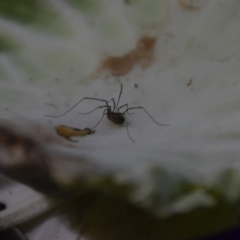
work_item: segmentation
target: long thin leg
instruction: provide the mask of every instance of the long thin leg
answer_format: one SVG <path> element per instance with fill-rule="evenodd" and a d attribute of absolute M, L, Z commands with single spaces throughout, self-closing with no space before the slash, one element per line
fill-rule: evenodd
<path fill-rule="evenodd" d="M 56 116 L 50 115 L 43 115 L 49 117 L 57 118 L 61 117 L 65 115 L 78 105 L 80 103 L 84 100 L 89 99 L 87 100 L 92 100 L 101 101 L 106 103 L 106 106 L 108 106 L 108 101 L 103 99 L 94 98 L 88 97 L 84 97 L 75 104 L 68 110 L 64 113 L 60 115 Z"/>
<path fill-rule="evenodd" d="M 113 111 L 116 111 L 118 107 L 119 102 L 121 97 L 122 91 L 122 85 L 119 79 L 119 78 L 118 76 L 118 81 L 120 85 L 120 91 L 118 99 L 116 106 L 116 109 L 115 107 Z"/>
<path fill-rule="evenodd" d="M 161 126 L 170 126 L 170 124 L 162 124 L 157 122 L 147 111 L 144 107 L 140 106 L 141 107 L 134 107 L 126 109 L 126 111 L 122 113 L 124 114 L 125 113 L 132 109 L 141 109 L 145 111 L 145 112 L 152 120 L 154 122 L 158 125 Z"/>
<path fill-rule="evenodd" d="M 114 98 L 111 98 L 108 102 L 108 104 L 111 100 L 113 103 L 113 112 L 114 110 L 116 105 L 115 102 Z"/>
<path fill-rule="evenodd" d="M 125 110 L 130 109 L 128 107 L 128 103 L 125 104 L 118 108 L 117 112 L 119 112 L 120 109 L 124 107 L 127 107 L 127 109 Z M 132 115 L 134 113 L 130 113 L 127 111 L 127 113 L 127 114 Z M 125 111 L 122 113 L 125 113 L 126 111 Z"/>
<path fill-rule="evenodd" d="M 127 107 L 128 110 L 128 104 L 123 104 L 125 105 L 120 106 L 117 111 L 118 113 L 120 109 L 124 107 Z M 126 112 L 129 114 L 130 115 L 134 114 L 132 113 Z M 125 113 L 126 111 L 123 112 Z"/>
<path fill-rule="evenodd" d="M 97 127 L 103 118 L 106 114 L 107 110 L 104 110 L 103 113 L 102 117 L 100 119 L 95 126 L 90 129 L 92 130 Z"/>
<path fill-rule="evenodd" d="M 101 106 L 97 107 L 91 111 L 84 113 L 77 113 L 81 115 L 88 114 L 89 114 L 93 112 L 98 109 L 106 107 L 107 108 L 111 107 L 107 105 L 103 105 L 105 106 Z M 108 102 L 113 101 L 114 107 L 115 109 L 115 102 L 113 98 L 112 98 L 107 102 L 110 103 Z"/>
<path fill-rule="evenodd" d="M 135 143 L 135 142 L 131 136 L 130 135 L 128 127 L 128 123 L 127 118 L 125 113 L 124 115 L 126 119 L 126 124 L 127 132 L 128 136 L 133 143 Z"/>
<path fill-rule="evenodd" d="M 84 113 L 77 113 L 81 115 L 89 114 L 93 112 L 98 109 L 106 107 L 104 108 L 108 108 L 108 106 L 104 105 L 105 106 L 101 106 L 97 107 L 94 109 L 88 112 Z"/>
<path fill-rule="evenodd" d="M 127 107 L 128 110 L 128 104 L 123 104 L 125 105 L 120 106 L 117 110 L 118 113 L 120 109 L 124 107 Z"/>

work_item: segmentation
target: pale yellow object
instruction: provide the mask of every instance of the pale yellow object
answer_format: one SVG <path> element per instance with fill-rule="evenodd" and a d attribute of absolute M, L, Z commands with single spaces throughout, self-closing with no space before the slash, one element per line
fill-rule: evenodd
<path fill-rule="evenodd" d="M 55 127 L 56 132 L 61 136 L 71 141 L 75 141 L 69 138 L 76 136 L 81 136 L 81 137 L 91 134 L 95 132 L 95 130 L 91 130 L 90 128 L 79 129 L 66 126 L 62 125 L 60 125 Z"/>

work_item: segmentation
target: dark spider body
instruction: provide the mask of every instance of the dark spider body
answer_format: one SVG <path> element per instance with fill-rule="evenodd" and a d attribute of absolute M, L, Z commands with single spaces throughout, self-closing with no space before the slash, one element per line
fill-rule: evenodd
<path fill-rule="evenodd" d="M 124 113 L 116 112 L 112 112 L 110 108 L 107 111 L 106 115 L 107 115 L 108 120 L 112 122 L 117 125 L 120 125 L 124 123 L 125 122 L 125 118 L 123 114 Z"/>
<path fill-rule="evenodd" d="M 91 97 L 85 97 L 80 100 L 64 113 L 58 116 L 46 115 L 45 116 L 53 117 L 57 118 L 63 116 L 69 112 L 78 105 L 78 104 L 84 100 L 94 100 L 98 101 L 103 102 L 106 104 L 98 107 L 97 107 L 91 111 L 86 113 L 78 113 L 81 114 L 87 114 L 91 113 L 96 110 L 102 108 L 106 108 L 103 110 L 103 114 L 101 118 L 94 127 L 90 128 L 92 130 L 97 127 L 105 115 L 107 116 L 108 120 L 117 125 L 122 125 L 125 121 L 126 117 L 126 113 L 130 114 L 128 110 L 138 109 L 142 109 L 152 120 L 154 122 L 158 125 L 163 126 L 169 126 L 169 124 L 161 124 L 156 121 L 147 111 L 144 107 L 141 106 L 137 107 L 133 107 L 129 108 L 127 103 L 123 105 L 119 107 L 118 108 L 119 101 L 121 97 L 122 91 L 122 85 L 119 80 L 119 82 L 121 87 L 120 92 L 118 98 L 117 105 L 115 102 L 114 98 L 112 98 L 108 101 L 104 99 L 95 98 Z M 129 138 L 134 142 L 134 141 L 131 137 L 128 130 L 128 125 L 126 125 Z M 112 108 L 109 104 L 112 100 L 113 106 Z M 121 112 L 119 110 L 123 108 L 125 108 L 125 110 Z"/>

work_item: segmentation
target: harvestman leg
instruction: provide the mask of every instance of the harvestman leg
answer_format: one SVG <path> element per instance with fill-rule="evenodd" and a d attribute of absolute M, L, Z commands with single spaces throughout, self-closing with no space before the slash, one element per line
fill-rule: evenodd
<path fill-rule="evenodd" d="M 107 109 L 106 108 L 103 112 L 103 115 L 102 116 L 95 126 L 90 129 L 92 130 L 97 127 L 103 118 L 106 114 L 107 113 Z"/>
<path fill-rule="evenodd" d="M 107 108 L 109 108 L 109 105 L 105 105 L 97 107 L 96 108 L 88 112 L 82 113 L 77 113 L 81 115 L 88 114 L 89 114 L 93 112 L 98 109 L 106 107 Z M 114 108 L 115 106 L 115 101 L 112 97 L 108 102 L 108 104 L 111 100 L 113 102 Z"/>
<path fill-rule="evenodd" d="M 118 98 L 117 105 L 116 103 L 116 107 L 115 109 L 115 105 L 113 110 L 114 112 L 117 108 L 122 94 L 122 85 L 118 77 L 118 80 L 120 84 L 120 92 Z"/>
<path fill-rule="evenodd" d="M 124 107 L 128 107 L 126 108 L 129 109 L 128 106 L 130 104 L 125 104 L 121 106 L 120 106 L 117 111 L 118 113 L 120 109 Z M 130 115 L 134 114 L 132 113 L 126 112 L 129 114 Z M 125 113 L 126 111 L 123 112 Z"/>
<path fill-rule="evenodd" d="M 154 122 L 158 125 L 163 126 L 170 126 L 170 124 L 162 124 L 157 122 L 147 111 L 144 107 L 140 106 L 141 107 L 134 107 L 126 109 L 125 112 L 122 113 L 124 114 L 130 110 L 133 109 L 141 109 L 145 111 L 145 112 L 152 120 Z"/>
<path fill-rule="evenodd" d="M 89 114 L 93 112 L 98 109 L 102 108 L 106 108 L 109 106 L 103 105 L 105 106 L 101 106 L 97 107 L 94 109 L 88 112 L 82 113 L 77 113 L 81 115 Z"/>
<path fill-rule="evenodd" d="M 111 98 L 108 102 L 108 104 L 111 100 L 113 103 L 113 109 L 115 109 L 115 105 L 116 106 L 114 98 Z"/>
<path fill-rule="evenodd" d="M 109 107 L 108 102 L 107 100 L 95 98 L 87 97 L 85 97 L 83 98 L 76 103 L 69 109 L 64 113 L 60 115 L 56 116 L 52 115 L 43 115 L 46 116 L 56 118 L 61 117 L 65 115 L 71 111 L 73 109 L 84 100 L 88 99 L 89 100 L 93 100 L 105 102 L 107 107 Z"/>
<path fill-rule="evenodd" d="M 128 127 L 128 123 L 126 114 L 124 114 L 124 115 L 126 119 L 126 123 L 127 133 L 130 139 L 134 144 L 135 142 L 131 136 L 130 135 Z"/>

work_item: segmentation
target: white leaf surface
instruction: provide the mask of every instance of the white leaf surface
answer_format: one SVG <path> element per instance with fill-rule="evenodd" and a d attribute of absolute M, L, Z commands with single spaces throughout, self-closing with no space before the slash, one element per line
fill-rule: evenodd
<path fill-rule="evenodd" d="M 240 87 L 239 80 L 240 72 L 239 67 L 240 51 L 239 12 L 240 2 L 236 0 L 189 1 L 185 0 L 175 1 L 169 0 L 134 1 L 79 1 L 47 0 L 37 4 L 53 18 L 45 27 L 41 20 L 28 24 L 0 15 L 0 37 L 11 46 L 0 49 L 0 105 L 2 118 L 30 132 L 46 143 L 50 152 L 67 156 L 71 159 L 84 158 L 89 166 L 97 166 L 96 184 L 103 177 L 110 177 L 116 186 L 126 185 L 131 187 L 132 191 L 126 198 L 133 203 L 158 214 L 172 214 L 176 211 L 185 211 L 184 200 L 203 199 L 196 202 L 196 206 L 212 206 L 217 199 L 207 189 L 214 189 L 231 203 L 239 200 L 239 152 L 239 93 Z M 94 134 L 81 138 L 76 138 L 78 143 L 67 142 L 55 133 L 54 127 L 61 124 L 77 128 L 93 127 L 103 115 L 100 109 L 88 115 L 79 115 L 80 112 L 88 112 L 102 104 L 96 101 L 86 100 L 61 118 L 51 118 L 43 115 L 61 115 L 83 97 L 91 97 L 109 100 L 113 97 L 116 102 L 119 95 L 120 86 L 114 74 L 119 75 L 123 88 L 120 105 L 129 104 L 129 107 L 144 106 L 154 119 L 161 123 L 171 125 L 163 127 L 155 124 L 142 109 L 135 109 L 133 115 L 127 115 L 128 131 L 135 144 L 128 136 L 126 124 L 120 127 L 110 123 L 105 117 L 97 127 Z M 63 161 L 60 165 L 58 161 L 51 162 L 52 173 L 60 184 L 73 183 L 83 162 L 73 161 L 69 163 Z M 149 51 L 142 59 L 138 44 L 146 36 L 155 39 L 154 52 Z M 119 65 L 103 68 L 104 62 L 109 56 L 122 58 L 123 67 Z M 196 187 L 196 192 L 180 190 L 184 181 Z M 37 232 L 31 239 L 40 239 Z M 179 190 L 174 199 L 171 197 Z M 50 236 L 43 239 L 54 239 Z"/>

